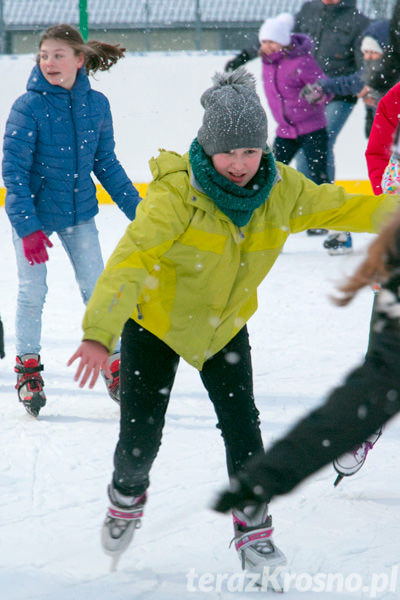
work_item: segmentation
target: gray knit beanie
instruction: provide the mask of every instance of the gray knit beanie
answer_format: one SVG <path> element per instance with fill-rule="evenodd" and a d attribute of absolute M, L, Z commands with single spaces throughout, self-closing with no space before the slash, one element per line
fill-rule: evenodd
<path fill-rule="evenodd" d="M 231 73 L 216 73 L 211 81 L 215 84 L 201 95 L 201 104 L 205 109 L 203 123 L 198 132 L 197 139 L 207 155 L 211 156 L 220 153 L 239 148 L 266 148 L 268 131 L 266 115 L 256 91 L 255 77 L 242 66 Z"/>

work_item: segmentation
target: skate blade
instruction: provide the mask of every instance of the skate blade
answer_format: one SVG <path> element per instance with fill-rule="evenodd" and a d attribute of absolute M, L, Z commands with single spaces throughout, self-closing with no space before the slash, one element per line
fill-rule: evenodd
<path fill-rule="evenodd" d="M 116 553 L 111 556 L 110 568 L 110 572 L 116 572 L 117 570 L 118 564 L 120 560 L 122 553 Z"/>
<path fill-rule="evenodd" d="M 38 417 L 41 408 L 43 408 L 46 404 L 46 399 L 41 396 L 40 394 L 34 393 L 29 400 L 25 400 L 20 398 L 20 402 L 23 404 L 25 409 L 28 414 L 36 418 Z"/>
<path fill-rule="evenodd" d="M 342 248 L 332 249 L 328 249 L 328 254 L 331 256 L 337 256 L 335 255 L 341 256 L 349 254 L 353 252 L 353 248 L 352 247 L 350 248 Z"/>
<path fill-rule="evenodd" d="M 285 583 L 288 572 L 288 570 L 286 562 L 279 565 L 264 568 L 261 579 L 260 586 L 259 586 L 261 591 L 267 591 L 277 593 L 283 593 L 286 591 L 285 587 Z"/>
<path fill-rule="evenodd" d="M 39 416 L 40 408 L 40 407 L 33 406 L 29 403 L 25 403 L 24 401 L 24 407 L 27 413 L 28 414 L 33 417 L 36 418 Z"/>

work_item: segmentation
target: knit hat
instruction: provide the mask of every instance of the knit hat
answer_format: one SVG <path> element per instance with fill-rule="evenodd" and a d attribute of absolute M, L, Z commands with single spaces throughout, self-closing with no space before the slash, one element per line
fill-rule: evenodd
<path fill-rule="evenodd" d="M 267 40 L 279 43 L 284 46 L 289 46 L 291 39 L 291 34 L 294 24 L 294 17 L 289 13 L 282 13 L 275 17 L 267 19 L 260 28 L 258 36 L 260 42 Z"/>
<path fill-rule="evenodd" d="M 362 52 L 369 51 L 376 52 L 382 54 L 383 54 L 384 50 L 380 45 L 378 41 L 372 37 L 368 36 L 365 36 L 362 40 L 361 46 L 361 50 Z"/>
<path fill-rule="evenodd" d="M 240 148 L 266 148 L 268 131 L 266 115 L 256 91 L 256 81 L 254 75 L 246 71 L 245 67 L 240 67 L 231 73 L 216 73 L 212 80 L 214 84 L 202 94 L 200 102 L 205 109 L 202 125 L 196 137 L 208 156 Z"/>

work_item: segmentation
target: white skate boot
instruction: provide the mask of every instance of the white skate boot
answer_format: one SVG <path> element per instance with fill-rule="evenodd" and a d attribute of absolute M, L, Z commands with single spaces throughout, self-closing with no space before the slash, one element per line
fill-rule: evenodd
<path fill-rule="evenodd" d="M 135 530 L 141 526 L 141 519 L 143 515 L 143 508 L 147 498 L 146 493 L 139 497 L 125 496 L 115 489 L 112 483 L 108 487 L 108 492 L 110 503 L 105 520 L 103 524 L 101 535 L 101 540 L 103 549 L 106 554 L 112 557 L 111 570 L 115 570 L 121 554 L 127 549 L 133 537 Z"/>
<path fill-rule="evenodd" d="M 259 580 L 259 585 L 280 592 L 284 591 L 284 583 L 283 578 L 285 570 L 283 568 L 287 563 L 286 557 L 278 547 L 272 542 L 272 518 L 268 514 L 268 506 L 264 504 L 257 509 L 250 507 L 241 511 L 235 508 L 233 515 L 235 538 L 235 544 L 243 569 L 260 575 Z"/>

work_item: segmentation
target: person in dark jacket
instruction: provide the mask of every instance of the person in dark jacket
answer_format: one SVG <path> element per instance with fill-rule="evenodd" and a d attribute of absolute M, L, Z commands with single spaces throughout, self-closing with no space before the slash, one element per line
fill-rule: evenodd
<path fill-rule="evenodd" d="M 373 72 L 380 67 L 380 61 L 389 42 L 389 20 L 382 20 L 371 23 L 365 31 L 361 43 L 361 49 L 363 56 L 363 64 L 362 69 L 349 75 L 325 78 L 311 85 L 307 85 L 304 90 L 304 94 L 311 104 L 320 98 L 323 94 L 330 93 L 335 95 L 361 97 L 366 105 L 365 133 L 367 138 L 369 137 L 378 102 L 381 95 L 379 91 L 373 89 L 366 84 Z M 352 252 L 352 240 L 350 232 L 337 232 L 331 231 L 324 242 L 324 246 L 330 255 L 343 254 Z"/>
<path fill-rule="evenodd" d="M 305 2 L 295 17 L 294 32 L 306 34 L 312 39 L 314 46 L 313 53 L 320 67 L 328 77 L 334 77 L 352 74 L 360 69 L 362 65 L 362 54 L 360 49 L 362 34 L 369 24 L 370 20 L 356 9 L 356 0 L 312 0 Z M 332 102 L 327 105 L 326 110 L 328 137 L 328 175 L 330 182 L 334 181 L 335 173 L 333 147 L 337 137 L 348 118 L 357 100 L 352 94 L 347 95 L 336 95 Z M 229 71 L 258 56 L 259 45 L 255 45 L 240 52 L 241 53 L 226 64 L 225 69 Z M 303 154 L 299 153 L 297 168 L 308 177 L 309 173 Z"/>
<path fill-rule="evenodd" d="M 103 269 L 103 261 L 94 218 L 98 211 L 95 185 L 91 176 L 92 171 L 130 221 L 134 218 L 139 195 L 116 157 L 111 113 L 108 99 L 101 93 L 91 89 L 87 74 L 102 70 L 107 70 L 124 55 L 124 49 L 96 41 L 85 44 L 79 32 L 69 25 L 61 24 L 49 28 L 40 39 L 37 61 L 28 80 L 27 91 L 14 102 L 5 129 L 2 172 L 7 191 L 5 207 L 12 226 L 19 281 L 16 320 L 17 353 L 16 364 L 18 397 L 30 414 L 36 417 L 46 401 L 41 374 L 43 367 L 40 358 L 41 320 L 47 289 L 47 249 L 53 246 L 48 236 L 56 232 L 72 264 L 84 303 L 88 302 L 97 279 Z M 114 376 L 108 371 L 108 384 L 110 395 L 114 393 L 118 378 L 118 355 L 109 358 Z"/>
<path fill-rule="evenodd" d="M 395 416 L 400 410 L 400 210 L 370 246 L 367 257 L 354 274 L 340 289 L 342 294 L 336 301 L 341 305 L 347 304 L 360 289 L 377 281 L 382 283 L 382 289 L 377 298 L 374 309 L 375 326 L 371 336 L 370 349 L 363 363 L 349 374 L 343 384 L 332 391 L 324 404 L 299 421 L 287 434 L 273 444 L 265 453 L 246 463 L 246 471 L 239 474 L 232 482 L 231 488 L 224 491 L 219 495 L 214 507 L 217 511 L 224 512 L 252 504 L 255 511 L 262 503 L 269 502 L 275 497 L 289 492 L 304 480 L 336 458 L 353 449 Z"/>
<path fill-rule="evenodd" d="M 370 87 L 377 90 L 382 94 L 386 93 L 399 81 L 400 63 L 400 0 L 396 0 L 390 21 L 389 34 L 389 44 L 385 51 L 381 61 L 380 69 L 372 73 L 367 83 Z"/>
<path fill-rule="evenodd" d="M 365 134 L 368 139 L 370 132 L 377 105 L 383 94 L 367 85 L 373 75 L 380 68 L 382 56 L 389 45 L 389 20 L 379 20 L 371 23 L 364 32 L 361 43 L 361 51 L 363 55 L 363 61 L 362 68 L 358 71 L 349 75 L 340 76 L 325 78 L 319 81 L 314 87 L 313 91 L 315 96 L 319 86 L 324 93 L 330 93 L 342 96 L 351 96 L 362 98 L 366 106 Z"/>

